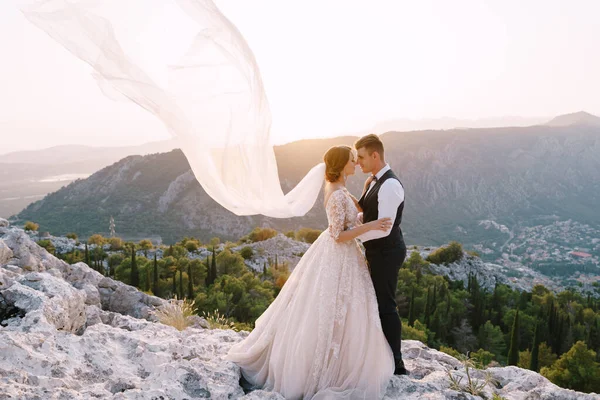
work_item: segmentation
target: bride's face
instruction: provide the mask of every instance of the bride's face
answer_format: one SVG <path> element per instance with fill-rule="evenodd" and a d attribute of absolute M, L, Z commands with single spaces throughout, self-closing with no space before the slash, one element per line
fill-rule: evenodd
<path fill-rule="evenodd" d="M 344 172 L 347 176 L 354 175 L 357 163 L 356 159 L 356 155 L 352 152 L 351 151 L 350 156 L 350 157 L 347 163 L 344 168 Z"/>

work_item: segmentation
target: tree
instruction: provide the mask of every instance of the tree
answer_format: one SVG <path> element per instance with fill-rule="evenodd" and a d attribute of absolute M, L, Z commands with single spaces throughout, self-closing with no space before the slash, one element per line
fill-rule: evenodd
<path fill-rule="evenodd" d="M 198 285 L 205 282 L 207 275 L 207 268 L 205 264 L 201 260 L 197 259 L 190 260 L 190 264 L 192 271 L 192 277 L 190 277 L 194 285 Z"/>
<path fill-rule="evenodd" d="M 424 320 L 426 326 L 429 327 L 430 323 L 431 307 L 431 303 L 432 297 L 431 292 L 429 287 L 428 286 L 426 301 L 425 313 Z"/>
<path fill-rule="evenodd" d="M 131 273 L 130 284 L 135 287 L 139 287 L 140 279 L 139 274 L 139 270 L 137 265 L 136 256 L 136 252 L 135 247 L 132 246 L 131 253 Z"/>
<path fill-rule="evenodd" d="M 155 251 L 154 255 L 153 272 L 153 278 L 152 291 L 155 296 L 159 296 L 158 282 L 159 278 L 158 270 L 157 255 Z"/>
<path fill-rule="evenodd" d="M 493 325 L 489 320 L 480 327 L 478 334 L 479 347 L 492 353 L 496 355 L 501 355 L 505 354 L 506 348 L 504 337 L 504 335 L 500 327 Z"/>
<path fill-rule="evenodd" d="M 108 261 L 108 265 L 109 269 L 108 273 L 110 277 L 114 277 L 117 266 L 119 266 L 122 262 L 124 258 L 123 254 L 119 253 L 114 253 L 109 256 Z"/>
<path fill-rule="evenodd" d="M 539 347 L 539 357 L 538 355 L 539 368 L 548 367 L 552 365 L 558 359 L 557 355 L 553 353 L 551 348 L 546 342 L 542 342 Z"/>
<path fill-rule="evenodd" d="M 212 273 L 211 262 L 211 258 L 210 253 L 207 257 L 206 262 L 207 273 L 205 282 L 205 286 L 208 287 L 213 284 L 214 284 L 215 278 Z"/>
<path fill-rule="evenodd" d="M 87 241 L 88 244 L 97 246 L 101 246 L 104 244 L 105 240 L 103 236 L 99 234 L 95 234 L 91 236 L 90 236 Z"/>
<path fill-rule="evenodd" d="M 538 321 L 535 328 L 534 337 L 531 353 L 531 361 L 529 367 L 530 370 L 537 372 L 539 371 L 539 356 L 540 334 L 540 325 Z"/>
<path fill-rule="evenodd" d="M 192 300 L 194 297 L 193 280 L 192 263 L 188 263 L 188 299 Z"/>
<path fill-rule="evenodd" d="M 120 250 L 123 249 L 124 245 L 124 243 L 122 239 L 118 237 L 112 237 L 108 239 L 108 241 L 110 245 L 110 249 L 114 251 Z"/>
<path fill-rule="evenodd" d="M 568 352 L 563 354 L 551 367 L 542 368 L 541 374 L 559 386 L 579 391 L 590 392 L 600 392 L 600 364 L 595 361 L 597 353 L 592 350 L 588 350 L 587 345 L 582 341 L 577 341 Z"/>
<path fill-rule="evenodd" d="M 216 261 L 218 261 L 218 276 L 227 275 L 240 276 L 248 270 L 245 265 L 244 260 L 240 254 L 231 252 L 227 247 L 216 257 Z"/>
<path fill-rule="evenodd" d="M 511 339 L 509 351 L 508 356 L 508 365 L 512 365 L 516 366 L 519 361 L 519 309 L 517 309 L 513 323 L 511 334 Z"/>
<path fill-rule="evenodd" d="M 415 318 L 416 320 L 415 311 L 415 288 L 413 287 L 412 289 L 410 303 L 409 308 L 408 325 L 412 327 L 414 326 Z"/>
<path fill-rule="evenodd" d="M 460 323 L 460 326 L 456 326 L 452 329 L 451 333 L 452 333 L 455 345 L 455 348 L 464 354 L 473 350 L 476 348 L 477 340 L 473 333 L 472 328 L 466 319 L 463 318 Z"/>
<path fill-rule="evenodd" d="M 84 256 L 85 264 L 89 266 L 90 266 L 90 261 L 89 254 L 88 245 L 89 244 L 85 243 L 85 251 Z"/>
<path fill-rule="evenodd" d="M 213 283 L 217 278 L 218 274 L 217 273 L 216 252 L 215 247 L 213 247 L 212 253 L 211 272 Z"/>
<path fill-rule="evenodd" d="M 199 249 L 199 245 L 198 242 L 191 240 L 190 240 L 185 243 L 185 247 L 187 251 L 191 253 L 195 253 Z"/>
<path fill-rule="evenodd" d="M 138 244 L 139 249 L 143 251 L 144 253 L 144 255 L 147 259 L 147 254 L 148 250 L 150 250 L 154 247 L 152 243 L 149 239 L 142 239 Z"/>
<path fill-rule="evenodd" d="M 185 258 L 182 258 L 178 260 L 179 282 L 179 288 L 178 295 L 180 299 L 183 299 L 186 291 L 184 290 L 183 279 L 183 272 L 188 269 L 187 268 L 189 264 L 189 259 Z"/>

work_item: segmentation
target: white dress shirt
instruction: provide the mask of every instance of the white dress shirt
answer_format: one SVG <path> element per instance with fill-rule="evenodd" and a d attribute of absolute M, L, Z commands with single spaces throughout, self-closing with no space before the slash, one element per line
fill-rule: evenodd
<path fill-rule="evenodd" d="M 393 224 L 395 220 L 398 208 L 404 200 L 404 190 L 398 179 L 387 179 L 381 186 L 378 193 L 378 218 L 390 217 Z M 372 230 L 356 237 L 363 242 L 370 240 L 382 238 L 387 236 L 391 233 L 391 228 L 385 231 L 379 230 Z M 389 164 L 387 164 L 375 175 L 378 180 L 390 169 Z M 368 193 L 377 182 L 373 181 L 366 192 Z M 362 219 L 362 215 L 358 218 Z"/>

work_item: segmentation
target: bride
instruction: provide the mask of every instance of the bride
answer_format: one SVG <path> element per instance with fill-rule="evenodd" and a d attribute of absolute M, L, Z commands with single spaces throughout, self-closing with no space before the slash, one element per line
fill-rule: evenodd
<path fill-rule="evenodd" d="M 355 173 L 356 156 L 349 146 L 335 146 L 325 153 L 325 205 L 329 226 L 310 247 L 295 268 L 276 299 L 256 321 L 254 330 L 242 342 L 235 344 L 225 358 L 239 365 L 243 376 L 253 387 L 279 392 L 287 399 L 381 399 L 385 393 L 388 382 L 394 371 L 394 361 L 391 349 L 382 331 L 375 293 L 365 259 L 356 241 L 356 237 L 370 230 L 388 230 L 392 222 L 387 218 L 355 226 L 358 212 L 357 200 L 345 189 L 346 177 Z"/>

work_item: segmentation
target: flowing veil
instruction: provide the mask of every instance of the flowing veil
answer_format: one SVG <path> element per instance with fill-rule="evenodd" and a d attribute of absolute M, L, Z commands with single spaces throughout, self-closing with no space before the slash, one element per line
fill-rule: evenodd
<path fill-rule="evenodd" d="M 157 117 L 177 140 L 196 178 L 208 195 L 228 210 L 238 215 L 262 215 L 279 218 L 302 216 L 313 207 L 323 183 L 325 167 L 323 163 L 314 166 L 295 188 L 284 195 L 279 180 L 276 161 L 270 136 L 271 114 L 258 66 L 253 53 L 237 28 L 225 17 L 211 0 L 20 0 L 20 9 L 28 20 L 93 68 L 93 75 L 105 95 L 114 100 L 132 101 Z"/>

